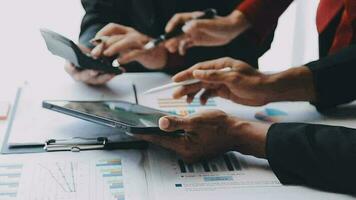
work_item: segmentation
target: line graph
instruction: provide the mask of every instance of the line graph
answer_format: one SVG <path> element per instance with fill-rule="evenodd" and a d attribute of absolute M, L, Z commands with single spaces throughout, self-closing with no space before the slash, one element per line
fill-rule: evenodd
<path fill-rule="evenodd" d="M 62 192 L 71 193 L 75 193 L 76 191 L 76 185 L 74 177 L 75 177 L 73 165 L 73 162 L 70 162 L 68 167 L 66 163 L 62 166 L 61 167 L 59 162 L 58 164 L 57 162 L 53 164 L 56 166 L 47 167 L 42 164 L 38 164 L 38 166 L 45 170 L 56 184 L 64 191 Z M 65 171 L 66 169 L 64 168 L 69 167 L 70 169 L 68 175 Z"/>
<path fill-rule="evenodd" d="M 125 200 L 125 192 L 123 171 L 121 159 L 117 158 L 118 159 L 106 159 L 90 161 L 70 161 L 48 162 L 39 162 L 31 164 L 26 168 L 31 172 L 31 176 L 28 177 L 27 183 L 30 184 L 36 183 L 30 188 L 32 188 L 30 193 L 26 194 L 26 199 L 32 200 L 79 200 L 83 199 L 94 200 L 98 199 L 109 200 Z"/>

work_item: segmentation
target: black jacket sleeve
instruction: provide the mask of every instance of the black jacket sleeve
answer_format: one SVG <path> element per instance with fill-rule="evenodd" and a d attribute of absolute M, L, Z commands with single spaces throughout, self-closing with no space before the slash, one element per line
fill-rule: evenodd
<path fill-rule="evenodd" d="M 307 64 L 307 65 L 312 72 L 317 96 L 317 101 L 312 103 L 320 110 L 323 110 L 332 107 L 334 107 L 341 104 L 348 103 L 356 99 L 356 45 L 353 45 L 335 54 Z"/>
<path fill-rule="evenodd" d="M 282 123 L 272 125 L 268 132 L 266 150 L 268 160 L 272 169 L 283 184 L 305 185 L 331 191 L 352 194 L 356 194 L 356 130 L 348 128 L 332 126 L 292 123 Z"/>
<path fill-rule="evenodd" d="M 116 4 L 118 3 L 114 0 L 81 0 L 81 2 L 85 11 L 85 14 L 82 20 L 79 41 L 82 44 L 88 47 L 93 47 L 89 42 L 90 38 L 91 40 L 99 30 L 106 25 L 111 22 L 116 22 L 120 21 L 120 11 L 118 10 Z M 126 5 L 122 5 L 123 8 Z M 119 3 L 124 2 L 123 0 Z"/>

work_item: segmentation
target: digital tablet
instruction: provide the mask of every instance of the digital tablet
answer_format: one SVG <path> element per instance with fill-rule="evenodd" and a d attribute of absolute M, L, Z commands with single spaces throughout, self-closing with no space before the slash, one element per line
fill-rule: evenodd
<path fill-rule="evenodd" d="M 94 59 L 90 56 L 83 53 L 80 49 L 74 42 L 67 38 L 55 32 L 51 31 L 47 29 L 41 29 L 40 32 L 45 41 L 48 50 L 53 54 L 61 57 L 73 63 L 78 70 L 89 69 L 96 70 L 105 73 L 116 74 L 120 74 L 123 72 L 120 68 L 112 66 L 112 61 L 116 58 L 104 58 Z"/>
<path fill-rule="evenodd" d="M 47 109 L 95 123 L 111 127 L 116 128 L 127 133 L 136 134 L 154 134 L 175 135 L 175 136 L 183 134 L 183 130 L 178 131 L 168 134 L 160 129 L 159 130 L 158 123 L 159 119 L 162 117 L 170 114 L 159 110 L 123 101 L 61 101 L 55 100 L 53 101 L 43 101 L 43 107 Z"/>

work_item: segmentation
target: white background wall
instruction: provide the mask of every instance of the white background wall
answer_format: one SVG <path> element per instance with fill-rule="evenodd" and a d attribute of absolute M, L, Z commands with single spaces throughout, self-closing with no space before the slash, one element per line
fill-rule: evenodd
<path fill-rule="evenodd" d="M 1 0 L 0 6 L 0 83 L 18 83 L 28 79 L 44 78 L 48 77 L 48 81 L 53 81 L 53 74 L 60 76 L 65 76 L 63 69 L 63 61 L 49 54 L 46 48 L 38 30 L 41 26 L 51 29 L 71 38 L 76 40 L 78 36 L 80 21 L 84 13 L 79 0 Z M 317 0 L 296 0 L 280 20 L 280 23 L 277 29 L 275 41 L 273 42 L 272 49 L 263 56 L 260 60 L 262 70 L 275 71 L 298 65 L 317 58 L 317 37 L 315 25 L 315 15 Z"/>
<path fill-rule="evenodd" d="M 1 0 L 0 5 L 0 37 L 1 41 L 0 56 L 0 83 L 19 83 L 29 79 L 39 79 L 43 77 L 52 77 L 49 73 L 58 73 L 58 76 L 64 76 L 63 69 L 63 65 L 64 61 L 49 54 L 41 37 L 39 30 L 40 27 L 47 27 L 76 40 L 79 30 L 79 26 L 83 11 L 79 0 Z M 53 66 L 48 64 L 53 62 Z"/>
<path fill-rule="evenodd" d="M 316 11 L 319 0 L 295 0 L 294 2 L 281 17 L 276 31 L 274 40 L 270 51 L 266 52 L 266 54 L 260 58 L 260 66 L 261 70 L 273 71 L 277 71 L 289 68 L 290 67 L 301 65 L 318 58 L 318 37 L 315 23 Z"/>

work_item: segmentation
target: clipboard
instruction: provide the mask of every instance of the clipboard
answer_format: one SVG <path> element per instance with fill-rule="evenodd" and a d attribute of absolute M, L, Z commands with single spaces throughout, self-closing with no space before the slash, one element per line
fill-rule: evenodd
<path fill-rule="evenodd" d="M 20 100 L 22 95 L 23 95 L 24 87 L 19 87 L 17 90 L 16 95 L 12 109 L 9 116 L 9 121 L 7 126 L 6 131 L 1 150 L 1 154 L 15 154 L 34 153 L 38 153 L 58 151 L 68 151 L 77 152 L 85 150 L 103 150 L 126 149 L 143 149 L 148 147 L 148 142 L 135 140 L 131 141 L 112 141 L 106 137 L 87 137 L 89 138 L 82 137 L 60 138 L 52 138 L 48 139 L 42 143 L 36 143 L 18 144 L 18 145 L 9 143 L 9 141 L 18 109 Z M 122 132 L 117 134 L 123 134 Z"/>

